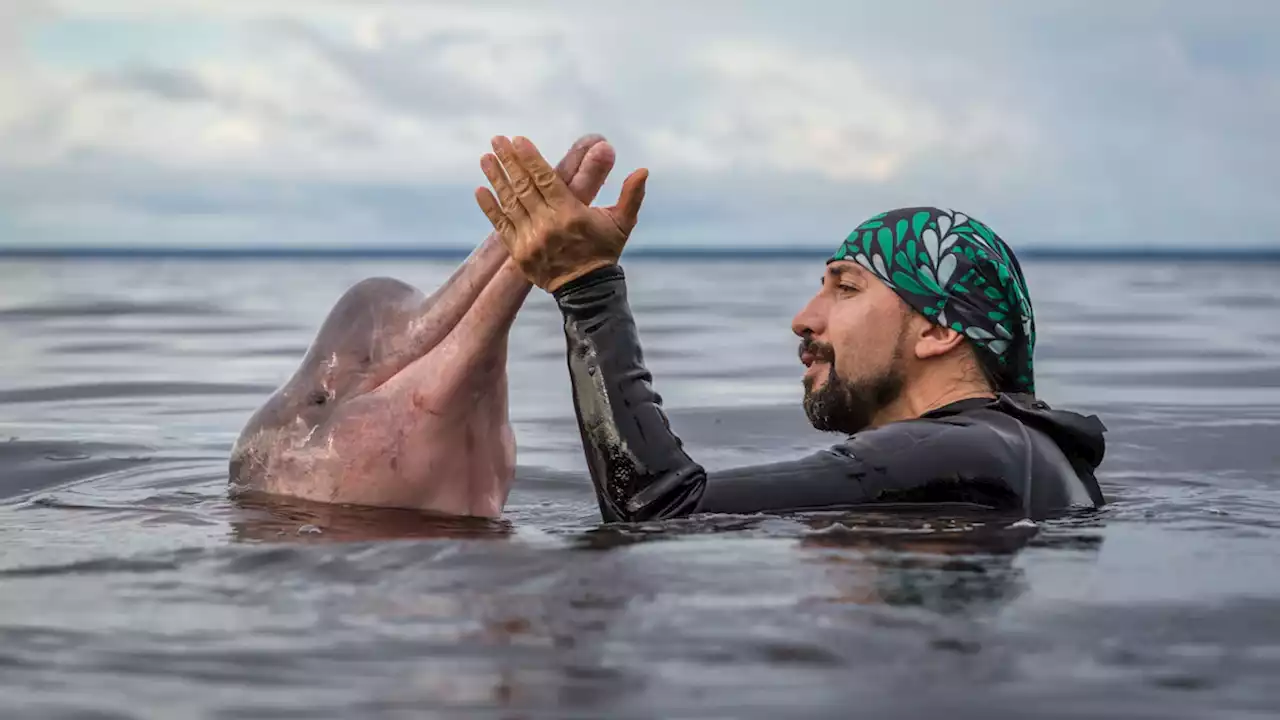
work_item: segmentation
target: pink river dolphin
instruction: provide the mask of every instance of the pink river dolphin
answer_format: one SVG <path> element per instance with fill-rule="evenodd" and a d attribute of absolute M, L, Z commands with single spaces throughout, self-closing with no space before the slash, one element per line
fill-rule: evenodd
<path fill-rule="evenodd" d="M 368 278 L 351 287 L 332 308 L 296 372 L 251 416 L 232 449 L 229 465 L 231 494 L 253 492 L 326 503 L 415 509 L 453 515 L 499 518 L 515 477 L 515 439 L 509 423 L 506 364 L 508 331 L 532 287 L 508 256 L 496 233 L 492 233 L 430 298 L 404 282 L 388 278 Z M 614 165 L 615 151 L 600 135 L 587 135 L 576 142 L 556 168 L 576 196 L 590 205 Z"/>

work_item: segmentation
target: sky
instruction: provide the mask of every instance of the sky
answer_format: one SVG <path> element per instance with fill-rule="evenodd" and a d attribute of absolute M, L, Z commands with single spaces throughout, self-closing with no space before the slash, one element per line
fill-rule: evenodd
<path fill-rule="evenodd" d="M 0 4 L 0 247 L 303 248 L 471 247 L 491 229 L 471 194 L 486 182 L 478 165 L 493 135 L 527 135 L 553 162 L 582 133 L 603 133 L 617 148 L 618 165 L 597 202 L 611 204 L 626 173 L 640 166 L 650 170 L 647 198 L 630 245 L 657 248 L 834 248 L 863 219 L 891 208 L 918 204 L 955 208 L 985 221 L 1016 248 L 1280 248 L 1280 44 L 1270 39 L 1280 23 L 1280 2 L 1265 0 L 1178 1 L 804 0 L 487 1 L 367 0 L 3 0 Z"/>

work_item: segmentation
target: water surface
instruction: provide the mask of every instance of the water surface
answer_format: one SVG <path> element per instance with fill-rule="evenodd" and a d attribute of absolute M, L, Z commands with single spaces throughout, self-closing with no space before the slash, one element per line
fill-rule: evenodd
<path fill-rule="evenodd" d="M 392 275 L 430 291 L 452 271 L 451 261 L 5 260 L 0 268 L 0 710 L 3 717 L 431 717 L 431 711 L 475 717 L 567 718 L 786 717 L 945 713 L 950 717 L 1263 717 L 1280 703 L 1280 329 L 1280 264 L 1029 261 L 1026 265 L 1042 339 L 1036 367 L 1042 396 L 1053 405 L 1101 415 L 1111 430 L 1101 478 L 1109 507 L 1038 525 L 980 516 L 935 518 L 858 514 L 717 516 L 643 525 L 601 525 L 585 475 L 565 370 L 558 312 L 536 291 L 517 322 L 510 345 L 511 404 L 522 472 L 503 523 L 296 504 L 235 504 L 226 498 L 227 452 L 247 417 L 294 368 L 329 308 L 348 286 L 369 275 Z M 629 261 L 631 297 L 655 383 L 693 457 L 711 468 L 797 456 L 836 440 L 809 429 L 799 408 L 800 383 L 790 319 L 816 286 L 821 263 L 782 260 L 697 262 Z"/>

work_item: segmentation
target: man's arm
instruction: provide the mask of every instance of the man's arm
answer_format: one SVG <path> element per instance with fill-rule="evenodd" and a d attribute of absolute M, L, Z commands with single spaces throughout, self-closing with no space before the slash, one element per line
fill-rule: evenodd
<path fill-rule="evenodd" d="M 638 334 L 627 300 L 624 272 L 613 264 L 566 283 L 554 293 L 563 316 L 574 401 L 586 459 L 603 518 L 607 521 L 636 521 L 686 516 L 696 512 L 754 513 L 846 508 L 874 502 L 959 503 L 992 507 L 1017 507 L 1018 497 L 1002 483 L 960 481 L 952 468 L 937 466 L 941 458 L 952 464 L 960 457 L 974 457 L 972 447 L 978 428 L 941 422 L 901 424 L 891 430 L 866 433 L 855 442 L 838 446 L 799 459 L 709 473 L 686 453 L 669 424 L 644 363 Z M 972 468 L 977 474 L 1001 478 L 1006 468 Z M 990 458 L 993 465 L 1003 464 L 997 454 Z"/>
<path fill-rule="evenodd" d="M 650 387 L 651 375 L 644 366 L 636 328 L 628 306 L 623 272 L 618 265 L 609 265 L 563 285 L 554 295 L 563 315 L 574 404 L 587 462 L 605 521 L 676 517 L 690 514 L 698 507 L 707 483 L 705 471 L 683 451 L 679 438 L 671 431 L 659 397 Z"/>
<path fill-rule="evenodd" d="M 711 476 L 685 453 L 661 409 L 661 400 L 652 390 L 626 297 L 624 278 L 616 263 L 638 219 L 648 173 L 641 168 L 624 179 L 618 202 L 611 207 L 591 207 L 578 200 L 530 141 L 499 136 L 491 140 L 494 153 L 483 156 L 480 164 L 494 192 L 478 187 L 476 202 L 499 233 L 513 260 L 531 282 L 555 295 L 564 315 L 571 377 L 584 450 L 605 520 L 640 520 L 683 516 L 695 512 L 741 512 L 828 509 L 905 497 L 916 503 L 982 495 L 971 480 L 959 481 L 951 469 L 957 454 L 973 444 L 944 422 L 860 433 L 856 442 L 794 462 L 720 472 Z M 998 468 L 967 477 L 1012 477 Z M 1007 502 L 1007 490 L 997 483 L 996 500 Z M 917 455 L 930 461 L 922 466 L 915 462 Z"/>

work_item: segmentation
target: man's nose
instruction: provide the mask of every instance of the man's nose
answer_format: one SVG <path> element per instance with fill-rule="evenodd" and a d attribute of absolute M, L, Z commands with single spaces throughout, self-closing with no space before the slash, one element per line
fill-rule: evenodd
<path fill-rule="evenodd" d="M 816 295 L 794 316 L 791 327 L 793 333 L 802 338 L 808 335 L 821 335 L 825 330 L 825 317 L 821 310 L 820 295 Z"/>

